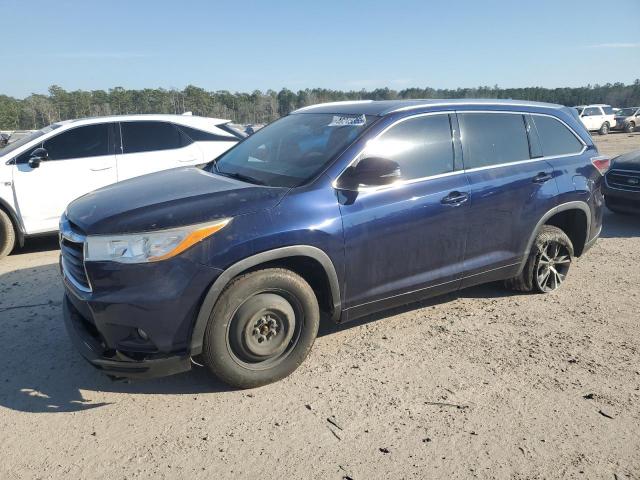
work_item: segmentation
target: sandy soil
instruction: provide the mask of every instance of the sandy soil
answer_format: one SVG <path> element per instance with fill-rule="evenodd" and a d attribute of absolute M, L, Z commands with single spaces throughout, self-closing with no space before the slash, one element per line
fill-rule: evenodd
<path fill-rule="evenodd" d="M 86 364 L 68 342 L 61 320 L 61 287 L 56 268 L 56 239 L 35 240 L 0 264 L 0 478 L 204 478 L 539 478 L 640 479 L 640 219 L 607 214 L 602 238 L 590 253 L 576 263 L 562 290 L 548 296 L 511 294 L 495 283 L 379 315 L 345 327 L 325 327 L 309 358 L 294 375 L 276 384 L 250 391 L 232 391 L 199 369 L 179 376 L 140 383 L 113 383 Z M 616 134 L 596 139 L 605 153 L 614 154 L 640 147 L 639 134 Z"/>

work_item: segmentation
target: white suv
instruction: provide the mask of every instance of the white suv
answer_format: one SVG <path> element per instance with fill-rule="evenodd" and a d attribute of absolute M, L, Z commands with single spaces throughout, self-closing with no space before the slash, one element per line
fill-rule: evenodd
<path fill-rule="evenodd" d="M 0 258 L 10 253 L 16 242 L 22 246 L 25 237 L 57 231 L 59 219 L 68 204 L 76 198 L 101 187 L 145 174 L 182 166 L 202 164 L 215 158 L 236 144 L 244 136 L 229 126 L 229 121 L 188 115 L 133 115 L 82 119 L 54 123 L 0 149 Z"/>
<path fill-rule="evenodd" d="M 603 104 L 596 104 L 592 105 L 585 105 L 573 107 L 577 111 L 581 121 L 589 131 L 598 131 L 601 135 L 605 135 L 609 133 L 610 129 L 616 125 L 615 114 L 613 109 L 611 106 Z"/>

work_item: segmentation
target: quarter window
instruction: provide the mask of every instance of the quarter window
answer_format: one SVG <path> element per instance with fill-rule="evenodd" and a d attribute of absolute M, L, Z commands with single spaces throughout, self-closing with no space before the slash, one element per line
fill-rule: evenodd
<path fill-rule="evenodd" d="M 582 149 L 583 145 L 569 129 L 559 121 L 552 117 L 537 115 L 533 115 L 534 120 L 542 146 L 543 156 L 551 156 L 573 154 L 579 153 Z"/>
<path fill-rule="evenodd" d="M 458 115 L 460 124 L 463 149 L 463 158 L 466 169 L 476 168 L 509 163 L 530 159 L 529 147 L 523 115 L 503 113 L 462 113 Z"/>
<path fill-rule="evenodd" d="M 190 142 L 183 140 L 183 136 L 173 124 L 165 122 L 141 121 L 139 122 L 125 122 L 121 123 L 122 140 L 124 153 L 135 153 L 174 149 L 180 148 Z"/>
<path fill-rule="evenodd" d="M 47 151 L 50 160 L 60 160 L 101 156 L 109 154 L 109 124 L 96 124 L 71 129 L 49 139 L 45 141 L 43 146 Z"/>
<path fill-rule="evenodd" d="M 449 116 L 440 114 L 413 118 L 397 124 L 368 144 L 362 157 L 383 157 L 394 161 L 399 164 L 402 180 L 416 179 L 446 173 L 453 171 L 454 159 L 453 146 Z"/>

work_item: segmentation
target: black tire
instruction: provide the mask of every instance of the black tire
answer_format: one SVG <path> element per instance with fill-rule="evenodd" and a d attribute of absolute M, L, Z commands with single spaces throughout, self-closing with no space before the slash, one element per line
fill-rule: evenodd
<path fill-rule="evenodd" d="M 11 220 L 7 213 L 0 209 L 0 259 L 1 259 L 8 255 L 13 249 L 15 245 L 15 241 L 16 237 L 14 228 Z"/>
<path fill-rule="evenodd" d="M 610 126 L 608 122 L 604 122 L 600 128 L 599 130 L 599 134 L 602 135 L 606 135 L 608 134 L 610 130 Z"/>
<path fill-rule="evenodd" d="M 540 230 L 535 240 L 523 271 L 516 277 L 505 282 L 507 287 L 517 291 L 526 292 L 549 293 L 557 289 L 564 281 L 568 273 L 574 254 L 572 242 L 560 228 L 548 225 L 544 225 Z"/>
<path fill-rule="evenodd" d="M 320 319 L 318 301 L 310 285 L 300 276 L 289 270 L 278 268 L 271 268 L 248 273 L 235 278 L 223 292 L 212 310 L 204 336 L 202 357 L 206 366 L 225 383 L 240 388 L 251 388 L 274 382 L 291 374 L 306 358 L 316 338 Z"/>
<path fill-rule="evenodd" d="M 627 133 L 632 133 L 636 130 L 635 129 L 636 126 L 634 122 L 630 121 L 631 122 L 627 122 L 624 126 L 624 131 Z"/>

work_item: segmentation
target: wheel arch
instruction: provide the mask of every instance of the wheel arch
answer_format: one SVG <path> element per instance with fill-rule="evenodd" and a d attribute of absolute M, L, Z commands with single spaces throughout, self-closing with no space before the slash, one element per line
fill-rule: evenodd
<path fill-rule="evenodd" d="M 9 217 L 13 225 L 16 238 L 18 246 L 22 247 L 24 244 L 25 236 L 23 230 L 21 229 L 19 220 L 14 210 L 4 199 L 0 198 L 0 210 L 3 210 Z"/>
<path fill-rule="evenodd" d="M 196 355 L 202 352 L 203 338 L 210 314 L 219 297 L 231 280 L 243 273 L 261 268 L 266 268 L 278 266 L 288 268 L 301 274 L 302 262 L 310 262 L 323 270 L 329 291 L 329 296 L 326 300 L 331 309 L 330 315 L 334 323 L 338 321 L 341 311 L 341 304 L 340 287 L 337 274 L 333 263 L 327 254 L 318 248 L 308 245 L 294 245 L 270 250 L 253 255 L 237 262 L 226 269 L 213 283 L 209 288 L 199 309 L 192 332 L 190 346 L 190 355 Z"/>
<path fill-rule="evenodd" d="M 589 233 L 591 229 L 591 211 L 589 206 L 586 202 L 580 201 L 572 201 L 557 206 L 550 210 L 541 217 L 537 223 L 528 241 L 519 270 L 519 272 L 522 272 L 529 256 L 533 244 L 542 226 L 547 224 L 556 226 L 564 231 L 574 244 L 574 254 L 579 257 L 583 252 L 585 246 L 589 240 Z M 584 217 L 570 217 L 572 211 L 578 212 Z M 578 221 L 572 220 L 575 218 L 581 218 L 585 221 L 582 224 Z"/>

